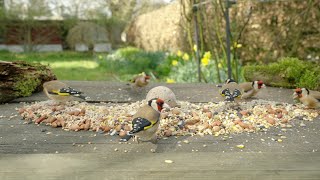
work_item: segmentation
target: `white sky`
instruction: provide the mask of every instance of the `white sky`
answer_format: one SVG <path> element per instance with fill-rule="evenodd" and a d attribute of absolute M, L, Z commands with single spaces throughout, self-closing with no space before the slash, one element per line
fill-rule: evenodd
<path fill-rule="evenodd" d="M 111 16 L 111 12 L 110 12 L 108 7 L 105 4 L 106 0 L 42 0 L 47 3 L 49 7 L 52 11 L 53 16 L 57 17 L 57 18 L 61 17 L 62 13 L 73 15 L 78 14 L 79 19 L 80 18 L 87 18 L 85 12 L 94 11 L 98 11 L 108 16 Z M 7 5 L 9 4 L 7 3 L 13 2 L 25 4 L 25 7 L 27 7 L 28 0 L 4 0 Z M 149 0 L 155 3 L 163 2 L 168 3 L 173 1 L 175 0 Z M 138 4 L 140 0 L 137 0 Z M 78 13 L 76 13 L 76 12 L 78 8 Z M 62 8 L 63 10 L 65 12 L 62 12 Z"/>

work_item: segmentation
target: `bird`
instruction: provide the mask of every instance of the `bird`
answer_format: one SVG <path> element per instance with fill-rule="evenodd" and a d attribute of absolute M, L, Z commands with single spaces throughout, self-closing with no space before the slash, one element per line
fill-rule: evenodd
<path fill-rule="evenodd" d="M 243 94 L 240 87 L 238 83 L 237 83 L 232 79 L 227 79 L 223 85 L 222 86 L 220 90 L 220 92 L 221 96 L 225 97 L 225 101 L 232 102 L 241 98 L 242 94 Z"/>
<path fill-rule="evenodd" d="M 48 98 L 55 101 L 60 102 L 64 102 L 72 100 L 73 97 L 77 97 L 83 99 L 83 100 L 87 100 L 89 97 L 84 96 L 83 97 L 82 92 L 76 90 L 68 86 L 68 85 L 57 80 L 52 80 L 54 81 L 49 81 L 44 83 L 43 85 L 43 89 Z"/>
<path fill-rule="evenodd" d="M 256 95 L 261 89 L 261 88 L 265 88 L 266 87 L 262 80 L 258 80 L 256 81 L 240 83 L 239 85 L 240 87 L 243 92 L 242 96 L 240 97 L 243 99 L 250 98 Z"/>
<path fill-rule="evenodd" d="M 314 91 L 310 91 L 309 89 L 305 88 L 296 88 L 294 93 L 293 96 L 294 99 L 298 98 L 301 103 L 302 103 L 309 108 L 313 109 L 316 108 L 320 108 L 320 92 Z"/>
<path fill-rule="evenodd" d="M 160 114 L 162 109 L 167 106 L 162 99 L 158 98 L 154 98 L 154 99 L 149 100 L 147 104 L 138 109 L 138 111 L 133 115 L 132 126 L 132 130 L 128 132 L 126 136 L 122 137 L 120 140 L 122 142 L 126 142 L 132 138 L 133 137 L 135 137 L 135 139 L 139 144 L 139 140 L 144 141 L 151 141 L 152 143 L 156 143 L 157 139 L 156 137 L 156 133 L 160 123 Z"/>
<path fill-rule="evenodd" d="M 132 89 L 136 90 L 136 91 L 140 90 L 145 87 L 149 84 L 150 80 L 151 77 L 149 76 L 144 72 L 141 73 L 135 76 L 128 82 L 131 82 L 127 85 L 131 85 Z"/>

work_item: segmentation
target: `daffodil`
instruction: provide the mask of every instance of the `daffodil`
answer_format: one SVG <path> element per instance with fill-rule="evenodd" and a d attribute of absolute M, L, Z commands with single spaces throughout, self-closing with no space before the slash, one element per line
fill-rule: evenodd
<path fill-rule="evenodd" d="M 193 49 L 196 53 L 197 49 L 197 45 L 194 45 L 193 48 Z"/>
<path fill-rule="evenodd" d="M 209 63 L 209 59 L 205 57 L 204 56 L 201 60 L 201 64 L 204 66 L 207 66 Z"/>
<path fill-rule="evenodd" d="M 178 57 L 181 57 L 182 55 L 182 53 L 179 49 L 176 54 L 177 54 Z"/>
<path fill-rule="evenodd" d="M 185 52 L 182 58 L 183 60 L 188 61 L 189 59 L 189 55 L 186 53 Z"/>
<path fill-rule="evenodd" d="M 238 44 L 237 42 L 234 42 L 234 48 L 241 48 L 242 46 L 242 44 Z"/>
<path fill-rule="evenodd" d="M 175 83 L 175 80 L 173 79 L 167 78 L 166 81 L 168 83 Z"/>
<path fill-rule="evenodd" d="M 203 57 L 209 59 L 211 59 L 211 53 L 212 52 L 209 51 L 205 52 L 205 53 Z"/>
<path fill-rule="evenodd" d="M 177 66 L 178 65 L 178 61 L 177 60 L 173 60 L 172 63 L 173 66 Z"/>
<path fill-rule="evenodd" d="M 242 44 L 236 44 L 238 45 L 235 47 L 240 48 L 242 47 Z"/>

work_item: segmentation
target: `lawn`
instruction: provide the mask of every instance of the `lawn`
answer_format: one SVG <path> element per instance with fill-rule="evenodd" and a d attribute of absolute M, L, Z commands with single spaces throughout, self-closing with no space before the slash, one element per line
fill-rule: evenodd
<path fill-rule="evenodd" d="M 96 54 L 85 52 L 74 52 L 70 51 L 58 52 L 44 52 L 38 53 L 40 52 L 26 53 L 13 53 L 5 51 L 0 51 L 0 60 L 9 61 L 24 60 L 22 61 L 37 63 L 45 64 L 50 66 L 52 70 L 59 80 L 103 80 L 112 81 L 116 80 L 114 75 L 107 70 L 103 67 L 99 65 L 97 56 L 102 54 Z"/>

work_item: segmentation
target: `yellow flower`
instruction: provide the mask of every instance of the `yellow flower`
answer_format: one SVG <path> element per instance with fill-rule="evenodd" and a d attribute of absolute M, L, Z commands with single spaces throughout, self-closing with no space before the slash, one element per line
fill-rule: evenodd
<path fill-rule="evenodd" d="M 240 48 L 242 47 L 242 44 L 236 44 L 238 45 L 235 47 Z"/>
<path fill-rule="evenodd" d="M 177 66 L 178 65 L 178 61 L 177 60 L 173 60 L 172 63 L 173 66 Z"/>
<path fill-rule="evenodd" d="M 197 45 L 194 45 L 193 48 L 193 49 L 196 53 L 197 49 Z"/>
<path fill-rule="evenodd" d="M 201 62 L 203 66 L 207 66 L 209 63 L 209 59 L 205 57 L 204 56 L 201 60 Z"/>
<path fill-rule="evenodd" d="M 241 48 L 242 46 L 242 44 L 238 44 L 237 42 L 234 42 L 234 48 Z"/>
<path fill-rule="evenodd" d="M 166 81 L 168 83 L 175 83 L 175 80 L 173 79 L 167 78 Z"/>
<path fill-rule="evenodd" d="M 179 49 L 176 54 L 177 54 L 178 57 L 181 57 L 182 55 L 182 53 Z"/>
<path fill-rule="evenodd" d="M 205 52 L 205 53 L 203 57 L 209 59 L 211 59 L 211 53 L 212 52 L 209 51 Z"/>
<path fill-rule="evenodd" d="M 183 58 L 182 56 L 183 60 L 188 61 L 189 59 L 189 55 L 186 53 L 184 53 Z"/>
<path fill-rule="evenodd" d="M 220 63 L 218 63 L 218 67 L 221 68 L 222 68 L 222 64 Z"/>

